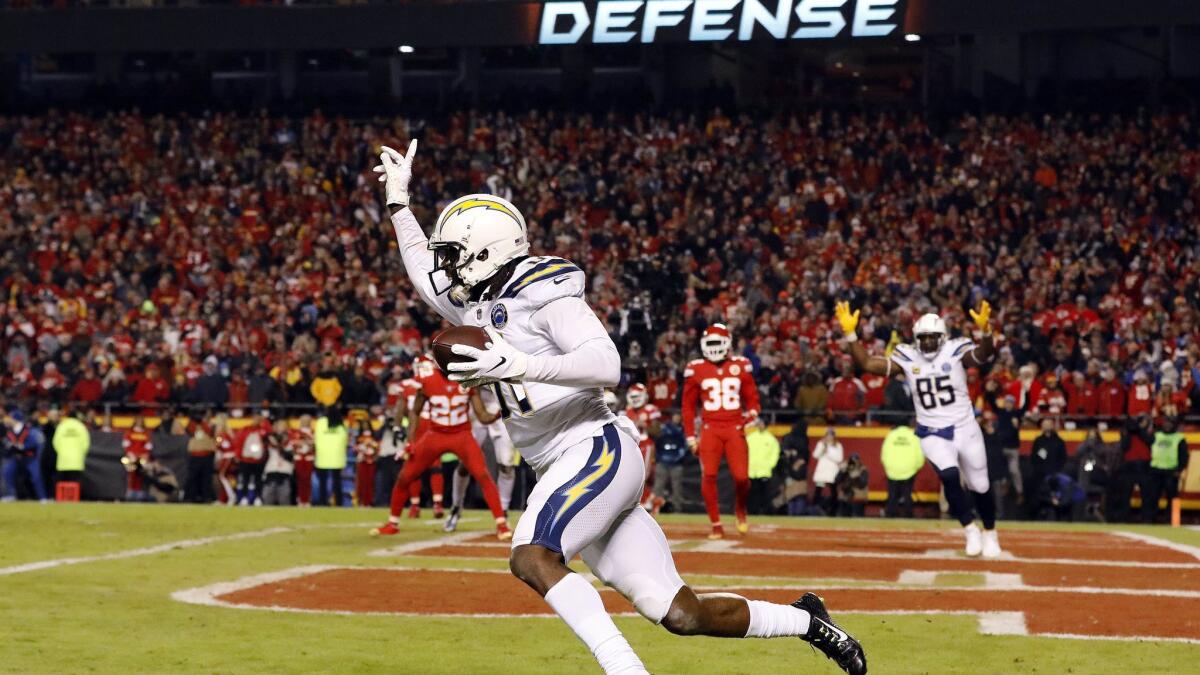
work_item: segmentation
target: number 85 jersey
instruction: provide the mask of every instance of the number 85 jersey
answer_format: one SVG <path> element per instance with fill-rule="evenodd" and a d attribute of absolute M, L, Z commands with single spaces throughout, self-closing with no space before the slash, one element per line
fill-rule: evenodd
<path fill-rule="evenodd" d="M 740 356 L 733 356 L 719 363 L 715 363 L 704 359 L 692 360 L 685 369 L 682 402 L 683 427 L 686 435 L 691 438 L 695 433 L 695 412 L 698 406 L 701 410 L 701 420 L 705 425 L 732 427 L 742 427 L 748 417 L 756 416 L 761 408 L 753 374 L 753 368 L 750 360 Z"/>
<path fill-rule="evenodd" d="M 935 429 L 951 427 L 974 421 L 975 415 L 967 385 L 966 370 L 962 363 L 963 358 L 975 348 L 974 344 L 967 338 L 956 338 L 945 341 L 940 350 L 930 358 L 913 345 L 905 344 L 898 345 L 892 353 L 891 361 L 903 370 L 909 390 L 913 400 L 918 424 Z"/>

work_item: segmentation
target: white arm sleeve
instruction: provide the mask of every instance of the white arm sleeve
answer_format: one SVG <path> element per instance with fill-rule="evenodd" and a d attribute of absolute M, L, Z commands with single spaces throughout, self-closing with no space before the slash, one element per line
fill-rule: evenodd
<path fill-rule="evenodd" d="M 546 335 L 563 353 L 559 355 L 530 355 L 524 380 L 576 387 L 609 387 L 617 385 L 620 379 L 620 356 L 608 333 L 584 300 L 577 297 L 564 297 L 542 307 L 532 317 L 536 329 Z"/>
<path fill-rule="evenodd" d="M 433 254 L 428 248 L 428 240 L 416 219 L 409 208 L 402 208 L 391 216 L 400 252 L 407 273 L 413 285 L 422 299 L 446 319 L 456 324 L 461 324 L 461 310 L 451 303 L 447 294 L 436 294 L 430 274 L 433 270 Z M 441 271 L 436 275 L 444 280 L 448 288 L 450 282 Z"/>

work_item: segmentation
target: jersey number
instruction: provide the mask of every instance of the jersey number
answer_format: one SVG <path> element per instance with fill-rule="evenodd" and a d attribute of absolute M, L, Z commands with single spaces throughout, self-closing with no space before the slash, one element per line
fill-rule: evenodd
<path fill-rule="evenodd" d="M 467 404 L 469 399 L 467 395 L 456 395 L 452 397 L 443 395 L 437 395 L 429 398 L 429 410 L 430 418 L 437 424 L 441 426 L 456 426 L 467 422 Z"/>
<path fill-rule="evenodd" d="M 492 385 L 500 407 L 501 417 L 507 420 L 515 414 L 520 417 L 526 417 L 532 414 L 533 408 L 526 391 L 523 385 L 516 383 L 496 382 Z"/>
<path fill-rule="evenodd" d="M 950 382 L 950 375 L 931 378 L 916 379 L 916 389 L 922 407 L 927 410 L 941 406 L 952 405 L 955 400 L 955 394 Z"/>
<path fill-rule="evenodd" d="M 730 410 L 740 410 L 740 390 L 741 382 L 739 378 L 728 377 L 723 379 L 713 378 L 708 378 L 701 381 L 700 386 L 706 396 L 703 402 L 703 409 L 707 411 Z"/>

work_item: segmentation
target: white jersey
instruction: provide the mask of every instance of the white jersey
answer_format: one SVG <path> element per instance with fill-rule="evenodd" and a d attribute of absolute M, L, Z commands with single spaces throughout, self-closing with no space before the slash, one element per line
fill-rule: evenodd
<path fill-rule="evenodd" d="M 586 276 L 577 266 L 563 259 L 554 257 L 528 257 L 517 265 L 508 282 L 493 300 L 461 305 L 452 302 L 447 293 L 438 293 L 433 288 L 449 288 L 450 282 L 442 272 L 433 273 L 433 257 L 424 234 L 408 208 L 392 216 L 407 272 L 421 297 L 452 324 L 495 328 L 513 347 L 533 357 L 564 355 L 593 340 L 612 341 L 603 325 L 583 300 Z M 598 434 L 603 426 L 616 418 L 603 402 L 603 388 L 569 386 L 540 382 L 521 384 L 496 383 L 492 385 L 511 440 L 539 475 L 568 448 Z"/>
<path fill-rule="evenodd" d="M 957 426 L 974 420 L 975 416 L 967 385 L 966 370 L 962 363 L 963 358 L 974 350 L 975 346 L 968 338 L 954 338 L 946 341 L 932 358 L 926 357 L 916 346 L 905 344 L 897 345 L 890 360 L 904 371 L 907 385 L 913 400 L 918 424 L 935 429 Z"/>

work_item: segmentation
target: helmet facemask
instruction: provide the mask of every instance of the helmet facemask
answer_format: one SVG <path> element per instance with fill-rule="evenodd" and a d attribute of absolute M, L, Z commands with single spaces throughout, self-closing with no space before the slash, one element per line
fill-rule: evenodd
<path fill-rule="evenodd" d="M 469 275 L 469 269 L 472 263 L 478 260 L 485 260 L 488 254 L 486 249 L 475 255 L 465 255 L 465 248 L 460 244 L 453 242 L 431 244 L 434 260 L 434 271 L 442 271 L 450 281 L 451 285 L 448 291 L 441 291 L 434 287 L 435 293 L 448 292 L 450 299 L 457 303 L 462 304 L 469 299 L 472 289 L 477 281 L 473 283 L 465 277 Z"/>
<path fill-rule="evenodd" d="M 645 386 L 635 385 L 628 390 L 626 397 L 626 401 L 630 407 L 636 409 L 645 406 L 648 401 L 648 393 Z"/>
<path fill-rule="evenodd" d="M 724 360 L 727 356 L 731 347 L 731 340 L 728 336 L 716 335 L 708 335 L 701 338 L 701 352 L 705 359 L 714 362 L 719 362 Z"/>

